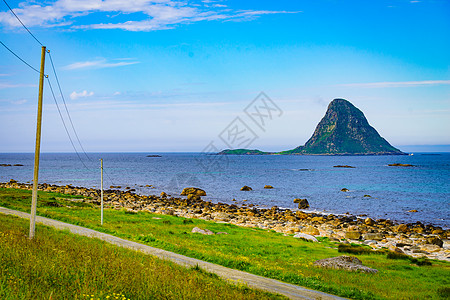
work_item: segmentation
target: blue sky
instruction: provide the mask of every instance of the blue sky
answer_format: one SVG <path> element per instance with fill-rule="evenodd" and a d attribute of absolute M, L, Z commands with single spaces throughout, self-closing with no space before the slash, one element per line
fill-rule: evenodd
<path fill-rule="evenodd" d="M 40 41 L 50 50 L 73 123 L 86 151 L 97 152 L 136 151 L 201 151 L 212 142 L 219 149 L 228 147 L 219 136 L 238 116 L 257 137 L 248 147 L 271 151 L 290 149 L 305 143 L 324 114 L 328 103 L 335 98 L 345 98 L 363 111 L 372 126 L 393 145 L 408 152 L 428 149 L 426 145 L 450 145 L 450 2 L 442 0 L 405 1 L 401 0 L 355 1 L 318 0 L 312 1 L 237 1 L 105 0 L 9 1 L 9 5 Z M 1 47 L 0 56 L 0 152 L 34 152 L 38 75 Z M 34 67 L 39 68 L 40 46 L 23 28 L 4 4 L 0 1 L 0 40 Z M 44 118 L 42 138 L 42 152 L 73 151 L 47 85 L 44 92 Z M 283 112 L 268 119 L 264 128 L 259 127 L 243 110 L 263 91 Z M 57 91 L 56 84 L 47 55 L 46 73 Z"/>

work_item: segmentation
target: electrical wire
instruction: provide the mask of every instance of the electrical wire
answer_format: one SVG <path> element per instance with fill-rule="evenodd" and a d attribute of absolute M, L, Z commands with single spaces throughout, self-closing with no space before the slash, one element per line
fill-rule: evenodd
<path fill-rule="evenodd" d="M 48 77 L 49 76 L 46 76 L 52 95 L 56 105 L 58 111 L 62 122 L 68 137 L 73 148 L 78 157 L 83 165 L 86 169 L 90 170 L 83 161 L 80 156 L 76 148 L 70 135 L 61 112 L 55 96 L 51 83 Z"/>
<path fill-rule="evenodd" d="M 29 67 L 36 72 L 40 74 L 40 71 L 39 71 L 28 63 L 18 55 L 9 48 L 1 41 L 0 42 L 9 52 L 10 52 L 17 58 Z"/>
<path fill-rule="evenodd" d="M 75 135 L 79 145 L 82 150 L 84 154 L 88 159 L 88 160 L 92 161 L 90 157 L 87 154 L 83 146 L 82 145 L 74 126 L 73 122 L 67 107 L 64 95 L 62 91 L 61 87 L 56 71 L 53 61 L 50 51 L 48 51 L 49 56 L 53 71 L 59 90 L 61 97 L 63 101 L 64 106 L 70 122 L 72 129 Z"/>
<path fill-rule="evenodd" d="M 9 9 L 11 12 L 17 19 L 21 24 L 35 40 L 42 46 L 44 45 L 31 33 L 31 32 L 24 24 L 12 9 L 6 1 L 7 0 L 3 0 L 3 1 Z"/>

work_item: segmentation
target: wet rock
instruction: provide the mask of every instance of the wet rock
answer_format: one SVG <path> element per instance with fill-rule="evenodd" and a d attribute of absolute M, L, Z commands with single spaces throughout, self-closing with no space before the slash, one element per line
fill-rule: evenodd
<path fill-rule="evenodd" d="M 206 196 L 206 192 L 203 190 L 199 188 L 191 187 L 187 187 L 186 189 L 185 187 L 180 195 L 188 196 L 188 195 L 192 194 L 198 196 Z"/>
<path fill-rule="evenodd" d="M 341 191 L 343 192 L 347 192 L 350 190 L 346 188 L 342 188 Z"/>
<path fill-rule="evenodd" d="M 314 236 L 304 233 L 298 233 L 293 236 L 295 238 L 299 238 L 315 242 L 318 242 L 317 238 L 314 237 Z"/>
<path fill-rule="evenodd" d="M 269 185 L 265 185 L 264 188 L 265 189 L 273 189 L 273 186 Z"/>
<path fill-rule="evenodd" d="M 165 192 L 161 192 L 160 197 L 163 198 L 167 198 L 168 196 Z"/>
<path fill-rule="evenodd" d="M 366 218 L 364 221 L 365 224 L 369 226 L 371 226 L 375 225 L 375 221 L 374 220 L 370 218 Z"/>
<path fill-rule="evenodd" d="M 309 202 L 308 203 L 307 199 L 302 199 L 296 198 L 295 200 L 294 198 L 294 203 L 298 203 L 298 208 L 301 209 L 305 209 L 310 207 Z"/>
<path fill-rule="evenodd" d="M 392 164 L 388 164 L 388 166 L 395 166 L 408 167 L 412 167 L 415 165 L 407 164 L 398 163 L 394 163 Z"/>
<path fill-rule="evenodd" d="M 362 197 L 366 198 L 371 198 L 373 196 L 367 194 Z"/>
<path fill-rule="evenodd" d="M 418 212 L 418 210 L 414 209 L 412 210 L 408 210 L 408 212 Z"/>
<path fill-rule="evenodd" d="M 252 191 L 252 188 L 248 186 L 244 186 L 239 190 L 244 191 Z"/>
<path fill-rule="evenodd" d="M 332 167 L 339 168 L 356 168 L 354 166 L 346 165 L 336 165 Z"/>
<path fill-rule="evenodd" d="M 362 264 L 362 261 L 355 257 L 351 256 L 340 256 L 338 257 L 334 257 L 315 261 L 314 264 L 319 267 L 338 269 L 341 269 L 351 271 L 359 271 L 367 273 L 377 273 L 378 270 L 367 267 Z"/>

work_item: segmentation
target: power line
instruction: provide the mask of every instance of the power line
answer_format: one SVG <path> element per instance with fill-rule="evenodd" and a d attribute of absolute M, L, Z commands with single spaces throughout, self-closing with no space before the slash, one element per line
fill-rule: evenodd
<path fill-rule="evenodd" d="M 62 91 L 56 71 L 54 65 L 50 51 L 48 51 L 50 60 L 55 77 L 63 103 L 70 122 L 72 129 L 81 148 L 83 152 L 88 159 L 88 160 L 92 161 L 86 152 L 82 145 L 74 126 L 73 122 L 68 110 L 63 92 Z"/>
<path fill-rule="evenodd" d="M 15 53 L 2 42 L 0 41 L 1 44 L 10 52 L 17 58 L 33 70 L 38 73 L 40 73 L 40 71 L 39 71 L 28 63 L 18 55 Z"/>
<path fill-rule="evenodd" d="M 11 12 L 17 19 L 21 24 L 35 40 L 42 46 L 44 45 L 31 33 L 31 32 L 24 24 L 12 9 L 6 1 L 7 0 L 3 0 L 3 1 L 9 9 Z"/>
<path fill-rule="evenodd" d="M 60 109 L 55 96 L 51 83 L 48 77 L 49 76 L 46 76 L 52 95 L 56 105 L 58 111 L 62 122 L 63 124 L 68 137 L 69 137 L 70 143 L 71 143 L 74 150 L 81 162 L 86 169 L 90 170 L 83 161 L 80 156 L 77 150 L 69 133 L 63 117 L 61 113 Z"/>

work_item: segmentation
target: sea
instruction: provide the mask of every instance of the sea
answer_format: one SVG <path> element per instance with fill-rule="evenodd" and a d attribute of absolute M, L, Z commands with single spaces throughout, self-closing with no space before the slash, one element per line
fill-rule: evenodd
<path fill-rule="evenodd" d="M 119 185 L 123 191 L 128 187 L 143 195 L 158 195 L 163 191 L 173 196 L 179 195 L 184 187 L 197 187 L 205 190 L 207 195 L 204 200 L 238 205 L 251 203 L 260 208 L 270 208 L 274 206 L 296 210 L 298 205 L 292 202 L 297 198 L 306 198 L 311 206 L 306 211 L 337 214 L 349 214 L 365 217 L 389 219 L 399 222 L 419 222 L 450 228 L 450 153 L 417 153 L 407 156 L 327 156 L 267 155 L 256 156 L 240 155 L 213 155 L 200 153 L 41 153 L 40 160 L 39 183 L 101 188 L 100 158 L 103 160 L 104 189 Z M 5 182 L 12 179 L 25 183 L 31 183 L 33 177 L 34 153 L 0 153 L 0 164 L 19 164 L 24 166 L 0 167 L 0 181 Z M 414 167 L 401 167 L 387 166 L 394 163 L 410 164 Z M 335 165 L 349 165 L 355 168 L 336 168 Z M 252 191 L 240 191 L 244 185 L 251 187 Z M 264 185 L 271 185 L 274 189 L 265 189 Z M 343 192 L 343 187 L 349 191 Z"/>

